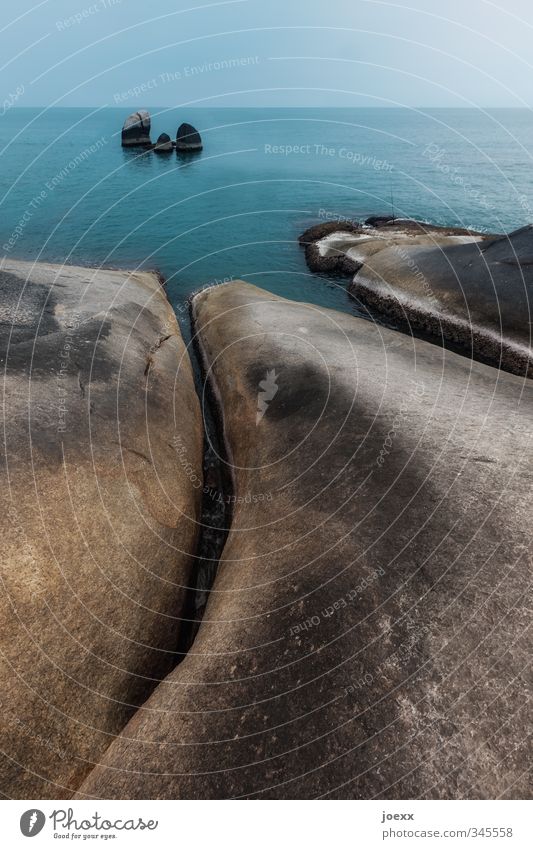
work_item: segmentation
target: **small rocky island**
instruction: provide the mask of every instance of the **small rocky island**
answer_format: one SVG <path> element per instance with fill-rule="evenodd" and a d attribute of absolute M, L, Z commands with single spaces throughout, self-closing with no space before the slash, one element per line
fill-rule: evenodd
<path fill-rule="evenodd" d="M 161 134 L 154 145 L 150 139 L 151 123 L 151 116 L 147 110 L 140 110 L 128 116 L 124 123 L 121 136 L 123 147 L 142 147 L 152 150 L 157 153 L 169 153 L 174 149 L 181 153 L 199 153 L 204 149 L 200 133 L 190 124 L 184 123 L 179 126 L 176 135 L 176 139 L 174 143 L 166 132 Z"/>

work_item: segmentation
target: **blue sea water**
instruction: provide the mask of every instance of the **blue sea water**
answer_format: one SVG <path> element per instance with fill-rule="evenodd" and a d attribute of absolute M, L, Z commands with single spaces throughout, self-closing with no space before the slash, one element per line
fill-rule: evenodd
<path fill-rule="evenodd" d="M 436 223 L 466 226 L 502 233 L 533 221 L 533 113 L 527 110 L 409 109 L 224 109 L 152 110 L 152 140 L 165 131 L 173 137 L 182 120 L 196 125 L 204 139 L 204 152 L 190 159 L 121 149 L 120 131 L 129 109 L 27 109 L 14 107 L 0 117 L 0 248 L 11 257 L 81 264 L 157 268 L 167 278 L 169 295 L 180 317 L 184 315 L 187 298 L 194 289 L 226 279 L 242 278 L 282 295 L 340 309 L 354 309 L 342 284 L 309 274 L 296 238 L 305 228 L 328 217 L 341 216 L 358 219 L 375 213 L 394 213 Z"/>

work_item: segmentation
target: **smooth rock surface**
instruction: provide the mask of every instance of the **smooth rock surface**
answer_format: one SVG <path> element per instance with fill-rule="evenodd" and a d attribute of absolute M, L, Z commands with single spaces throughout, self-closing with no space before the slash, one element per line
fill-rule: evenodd
<path fill-rule="evenodd" d="M 155 274 L 16 262 L 4 258 L 0 271 L 0 310 L 3 422 L 0 507 L 3 556 L 0 607 L 1 690 L 0 741 L 0 791 L 9 798 L 68 798 L 154 687 L 176 664 L 186 589 L 191 583 L 199 515 L 199 494 L 184 471 L 180 454 L 201 471 L 202 424 L 191 368 L 173 311 Z"/>
<path fill-rule="evenodd" d="M 223 424 L 235 481 L 233 524 L 199 633 L 184 662 L 159 686 L 84 783 L 79 795 L 85 798 L 482 798 L 528 796 L 526 667 L 531 653 L 527 592 L 531 562 L 531 384 L 441 348 L 347 315 L 281 299 L 240 281 L 199 293 L 193 304 L 201 346 L 223 410 Z"/>
<path fill-rule="evenodd" d="M 200 134 L 198 132 L 193 126 L 187 123 L 183 123 L 177 130 L 176 141 L 176 150 L 183 152 L 198 152 L 203 149 L 203 145 Z"/>
<path fill-rule="evenodd" d="M 399 322 L 460 347 L 468 353 L 517 374 L 533 377 L 532 324 L 533 298 L 533 224 L 507 235 L 469 244 L 451 244 L 446 239 L 434 245 L 392 245 L 374 255 L 368 254 L 360 258 L 362 263 L 349 288 L 350 292 L 367 306 L 386 314 Z"/>
<path fill-rule="evenodd" d="M 122 131 L 122 146 L 147 146 L 151 145 L 150 135 L 151 125 L 150 113 L 146 110 L 140 110 L 131 114 L 124 123 Z"/>

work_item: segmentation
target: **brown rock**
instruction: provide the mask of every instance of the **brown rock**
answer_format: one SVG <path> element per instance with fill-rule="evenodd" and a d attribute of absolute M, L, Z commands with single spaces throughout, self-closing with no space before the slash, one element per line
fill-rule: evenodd
<path fill-rule="evenodd" d="M 185 661 L 155 690 L 80 789 L 83 798 L 485 798 L 527 796 L 527 692 L 524 673 L 529 655 L 527 593 L 531 560 L 531 391 L 527 382 L 424 342 L 347 315 L 284 300 L 240 281 L 199 293 L 194 302 L 196 329 L 222 407 L 223 425 L 235 479 L 233 523 L 200 631 Z"/>
<path fill-rule="evenodd" d="M 68 798 L 149 693 L 179 660 L 180 616 L 193 565 L 200 497 L 183 470 L 180 451 L 195 468 L 201 470 L 202 433 L 200 412 L 189 362 L 173 311 L 155 274 L 4 261 L 0 273 L 1 360 L 3 368 L 4 457 L 0 493 L 3 553 L 0 635 L 1 656 L 0 787 L 8 798 Z"/>

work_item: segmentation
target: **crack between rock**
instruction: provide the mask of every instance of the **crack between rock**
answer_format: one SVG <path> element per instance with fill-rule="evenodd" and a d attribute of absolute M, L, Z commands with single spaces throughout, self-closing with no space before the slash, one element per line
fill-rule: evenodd
<path fill-rule="evenodd" d="M 195 572 L 195 586 L 190 588 L 182 621 L 188 623 L 180 638 L 180 649 L 183 653 L 181 661 L 192 647 L 202 621 L 211 588 L 215 580 L 219 562 L 232 522 L 232 497 L 234 485 L 228 460 L 230 452 L 224 434 L 222 410 L 212 371 L 208 371 L 204 353 L 197 332 L 193 301 L 190 302 L 189 317 L 192 343 L 188 346 L 195 385 L 202 411 L 204 437 L 203 468 L 204 488 L 200 518 L 200 531 L 196 547 L 197 568 Z"/>
<path fill-rule="evenodd" d="M 146 365 L 144 371 L 144 375 L 147 376 L 153 364 L 154 356 L 156 352 L 160 349 L 164 342 L 171 338 L 175 334 L 169 334 L 165 336 L 160 338 L 150 349 L 147 358 Z"/>

